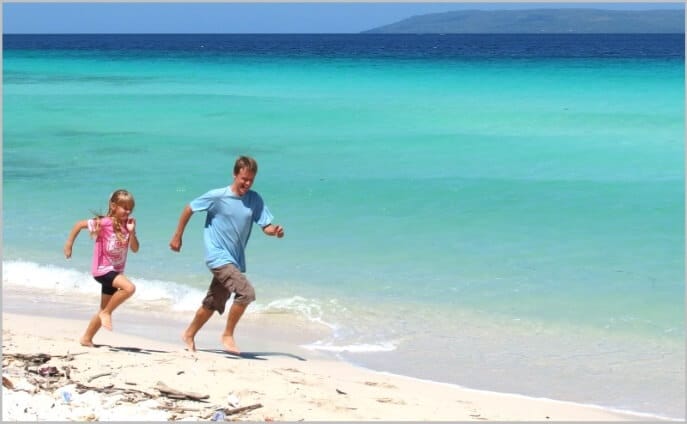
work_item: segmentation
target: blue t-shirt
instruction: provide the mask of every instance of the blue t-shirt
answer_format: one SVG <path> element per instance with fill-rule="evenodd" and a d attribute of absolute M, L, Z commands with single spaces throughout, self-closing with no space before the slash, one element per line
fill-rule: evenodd
<path fill-rule="evenodd" d="M 245 273 L 246 268 L 245 259 L 245 250 L 250 236 L 253 222 L 263 228 L 272 222 L 273 217 L 258 193 L 250 190 L 242 198 L 233 193 L 230 187 L 211 190 L 190 202 L 190 206 L 193 212 L 206 211 L 206 217 L 204 230 L 205 258 L 207 266 L 212 269 L 231 263 Z"/>

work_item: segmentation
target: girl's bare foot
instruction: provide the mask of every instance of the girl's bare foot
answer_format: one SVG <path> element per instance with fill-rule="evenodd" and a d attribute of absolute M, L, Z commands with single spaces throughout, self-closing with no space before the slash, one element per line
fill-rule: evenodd
<path fill-rule="evenodd" d="M 102 311 L 98 314 L 101 321 L 101 325 L 105 328 L 111 331 L 112 331 L 112 327 L 111 314 Z"/>
<path fill-rule="evenodd" d="M 196 347 L 195 345 L 194 338 L 186 335 L 185 331 L 181 336 L 182 341 L 184 342 L 187 347 L 187 350 L 194 352 L 196 351 Z"/>
<path fill-rule="evenodd" d="M 233 336 L 231 336 L 223 335 L 221 340 L 223 345 L 224 349 L 228 352 L 235 355 L 240 355 L 240 352 L 234 341 L 234 340 Z"/>
<path fill-rule="evenodd" d="M 93 340 L 88 340 L 82 337 L 80 340 L 80 344 L 83 346 L 88 347 L 93 347 L 95 346 L 92 341 Z"/>

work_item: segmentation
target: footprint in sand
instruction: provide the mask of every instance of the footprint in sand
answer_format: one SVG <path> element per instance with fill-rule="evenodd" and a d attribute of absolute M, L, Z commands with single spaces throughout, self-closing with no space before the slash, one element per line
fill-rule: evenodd
<path fill-rule="evenodd" d="M 480 413 L 475 409 L 471 409 L 470 412 L 474 412 L 469 416 L 471 417 L 478 420 L 488 420 L 488 418 L 482 417 Z"/>
<path fill-rule="evenodd" d="M 396 389 L 397 387 L 391 384 L 383 382 L 378 382 L 366 381 L 362 384 L 364 384 L 368 386 L 381 387 L 391 389 Z"/>
<path fill-rule="evenodd" d="M 390 403 L 398 405 L 403 405 L 407 404 L 402 400 L 389 398 L 377 398 L 376 401 L 382 403 Z"/>
<path fill-rule="evenodd" d="M 295 373 L 302 373 L 302 372 L 296 369 L 292 368 L 280 368 L 278 371 L 277 369 L 271 371 L 279 375 L 283 375 L 279 370 Z"/>

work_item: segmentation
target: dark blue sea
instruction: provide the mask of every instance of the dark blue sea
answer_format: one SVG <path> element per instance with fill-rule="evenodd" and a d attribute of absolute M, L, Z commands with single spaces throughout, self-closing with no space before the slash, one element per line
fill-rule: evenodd
<path fill-rule="evenodd" d="M 643 58 L 684 59 L 685 34 L 556 34 L 539 35 L 531 34 L 434 34 L 412 35 L 352 34 L 284 35 L 260 34 L 186 34 L 180 35 L 158 34 L 126 34 L 108 35 L 77 34 L 73 35 L 4 35 L 3 50 L 51 50 L 96 51 L 112 54 L 119 52 L 123 54 L 139 53 L 156 55 L 188 53 L 201 56 L 226 55 L 271 57 L 387 59 L 446 60 L 528 58 Z"/>

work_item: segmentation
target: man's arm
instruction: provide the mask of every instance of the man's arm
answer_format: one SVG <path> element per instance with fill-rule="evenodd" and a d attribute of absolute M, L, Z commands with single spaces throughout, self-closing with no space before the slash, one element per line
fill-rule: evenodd
<path fill-rule="evenodd" d="M 177 228 L 169 244 L 171 250 L 178 252 L 180 251 L 182 244 L 182 238 L 185 228 L 193 213 L 191 206 L 187 204 L 182 211 L 179 219 Z"/>

